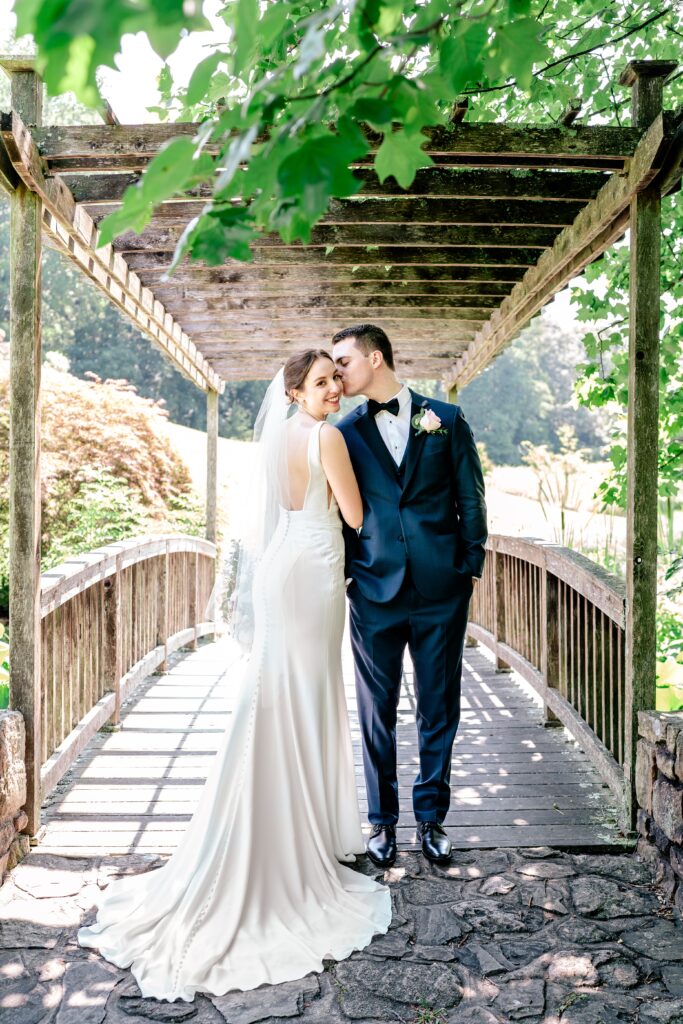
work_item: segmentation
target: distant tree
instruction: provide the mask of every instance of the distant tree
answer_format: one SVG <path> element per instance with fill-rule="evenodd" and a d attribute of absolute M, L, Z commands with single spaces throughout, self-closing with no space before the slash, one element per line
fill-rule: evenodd
<path fill-rule="evenodd" d="M 477 439 L 485 444 L 489 457 L 497 464 L 518 464 L 522 462 L 523 442 L 547 446 L 551 452 L 561 451 L 561 430 L 570 426 L 576 435 L 579 446 L 598 456 L 606 439 L 610 423 L 590 410 L 578 407 L 573 395 L 576 362 L 581 358 L 582 346 L 580 333 L 562 328 L 548 316 L 536 320 L 525 330 L 517 341 L 500 355 L 473 381 L 462 390 L 458 398 Z"/>

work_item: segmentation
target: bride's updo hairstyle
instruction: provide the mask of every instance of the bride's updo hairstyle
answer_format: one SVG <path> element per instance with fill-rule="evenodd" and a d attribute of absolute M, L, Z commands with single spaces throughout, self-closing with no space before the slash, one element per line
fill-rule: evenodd
<path fill-rule="evenodd" d="M 325 358 L 334 363 L 331 354 L 323 349 L 308 349 L 289 358 L 284 366 L 284 387 L 286 395 L 291 404 L 295 401 L 292 390 L 300 390 L 303 386 L 313 364 L 320 358 Z"/>

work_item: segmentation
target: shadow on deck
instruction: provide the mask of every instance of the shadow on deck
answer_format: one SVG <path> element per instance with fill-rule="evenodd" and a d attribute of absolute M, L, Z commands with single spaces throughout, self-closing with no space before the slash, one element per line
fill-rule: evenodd
<path fill-rule="evenodd" d="M 205 641 L 196 652 L 174 655 L 169 673 L 147 677 L 124 707 L 120 732 L 98 732 L 44 804 L 41 851 L 76 856 L 137 853 L 172 853 L 189 821 L 231 709 L 225 645 Z M 453 754 L 451 809 L 445 824 L 456 849 L 544 846 L 603 850 L 624 848 L 610 791 L 564 728 L 545 728 L 538 699 L 516 674 L 496 674 L 491 657 L 482 647 L 465 649 L 461 722 Z M 401 814 L 398 831 L 399 845 L 407 850 L 415 845 L 410 789 L 416 772 L 417 752 L 411 669 L 407 662 L 399 713 L 398 743 Z M 361 814 L 365 822 L 366 801 L 350 648 L 344 648 L 346 694 L 351 720 Z"/>

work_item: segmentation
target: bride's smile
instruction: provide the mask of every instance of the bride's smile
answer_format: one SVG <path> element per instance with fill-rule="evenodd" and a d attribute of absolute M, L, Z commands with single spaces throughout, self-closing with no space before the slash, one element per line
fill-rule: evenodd
<path fill-rule="evenodd" d="M 292 396 L 302 410 L 317 420 L 322 420 L 331 414 L 339 411 L 341 397 L 343 393 L 342 375 L 328 356 L 323 355 L 315 360 L 300 388 L 293 389 Z"/>

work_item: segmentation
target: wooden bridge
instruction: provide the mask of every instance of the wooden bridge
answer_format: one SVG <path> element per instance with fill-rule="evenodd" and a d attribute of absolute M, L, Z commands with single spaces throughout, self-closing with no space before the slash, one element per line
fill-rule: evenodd
<path fill-rule="evenodd" d="M 680 188 L 683 116 L 663 109 L 663 82 L 675 67 L 670 61 L 631 62 L 619 83 L 634 90 L 630 127 L 574 125 L 575 110 L 558 125 L 466 124 L 459 106 L 450 124 L 424 136 L 435 166 L 419 172 L 410 190 L 382 181 L 366 165 L 353 168 L 364 193 L 336 200 L 308 245 L 287 246 L 273 236 L 257 241 L 254 263 L 210 268 L 182 263 L 169 283 L 164 281 L 179 234 L 207 197 L 203 189 L 168 200 L 142 234 L 125 233 L 111 246 L 99 247 L 97 225 L 170 137 L 198 130 L 187 124 L 76 126 L 41 125 L 42 86 L 28 57 L 0 58 L 12 84 L 12 111 L 0 114 L 0 184 L 11 194 L 11 432 L 10 541 L 11 705 L 24 715 L 27 733 L 28 833 L 38 839 L 43 801 L 49 797 L 49 835 L 81 792 L 77 757 L 94 766 L 132 727 L 108 736 L 97 731 L 107 723 L 118 725 L 121 706 L 136 682 L 167 663 L 171 651 L 213 631 L 203 607 L 213 584 L 216 534 L 216 447 L 219 397 L 226 379 L 270 376 L 293 349 L 328 338 L 339 325 L 372 319 L 385 328 L 396 347 L 398 372 L 405 377 L 443 376 L 451 395 L 487 366 L 553 296 L 630 228 L 631 278 L 626 587 L 581 557 L 552 545 L 495 536 L 472 605 L 470 635 L 491 652 L 492 663 L 471 651 L 467 699 L 482 721 L 464 720 L 454 782 L 492 801 L 474 782 L 484 765 L 504 760 L 534 768 L 523 787 L 535 795 L 551 753 L 569 768 L 545 775 L 584 776 L 592 799 L 604 783 L 603 827 L 616 801 L 623 834 L 633 827 L 636 811 L 634 771 L 638 711 L 655 705 L 659 320 L 659 256 L 662 196 Z M 207 397 L 207 539 L 166 538 L 112 546 L 40 578 L 40 248 L 43 235 L 74 262 Z M 619 833 L 597 825 L 582 797 L 564 806 L 564 791 L 546 784 L 545 798 L 583 843 L 615 842 Z M 548 803 L 530 807 L 486 804 L 512 842 L 524 811 L 549 812 Z M 209 662 L 216 687 L 222 674 L 218 647 L 190 655 L 187 665 Z M 161 731 L 160 758 L 168 757 L 178 737 L 195 735 L 189 727 Z M 512 667 L 542 702 L 538 714 L 504 670 Z M 489 761 L 472 734 L 494 720 Z M 560 835 L 546 817 L 534 826 L 534 842 Z M 570 729 L 579 747 L 564 745 L 556 721 Z M 463 818 L 468 844 L 482 820 Z M 192 721 L 189 682 L 179 710 Z M 500 745 L 512 733 L 524 742 L 517 752 Z M 172 687 L 182 667 L 151 685 Z M 53 794 L 72 765 L 62 802 Z M 405 732 L 406 772 L 413 755 Z"/>
<path fill-rule="evenodd" d="M 198 646 L 199 638 L 213 633 L 213 623 L 205 617 L 213 578 L 214 546 L 204 540 L 171 537 L 116 545 L 59 567 L 43 578 L 42 627 L 43 670 L 41 779 L 44 807 L 38 837 L 42 851 L 76 856 L 134 852 L 171 853 L 191 817 L 201 786 L 234 706 L 231 645 L 225 640 Z M 452 807 L 446 823 L 456 847 L 543 846 L 604 850 L 627 846 L 623 765 L 626 704 L 624 689 L 624 593 L 620 582 L 571 550 L 540 542 L 493 536 L 489 541 L 485 575 L 476 589 L 469 629 L 471 645 L 466 651 L 461 722 L 452 760 Z M 418 765 L 411 666 L 407 661 L 399 712 L 398 749 L 401 813 L 397 832 L 402 847 L 414 845 L 410 790 Z M 350 648 L 345 644 L 344 668 L 361 808 L 366 806 Z"/>

